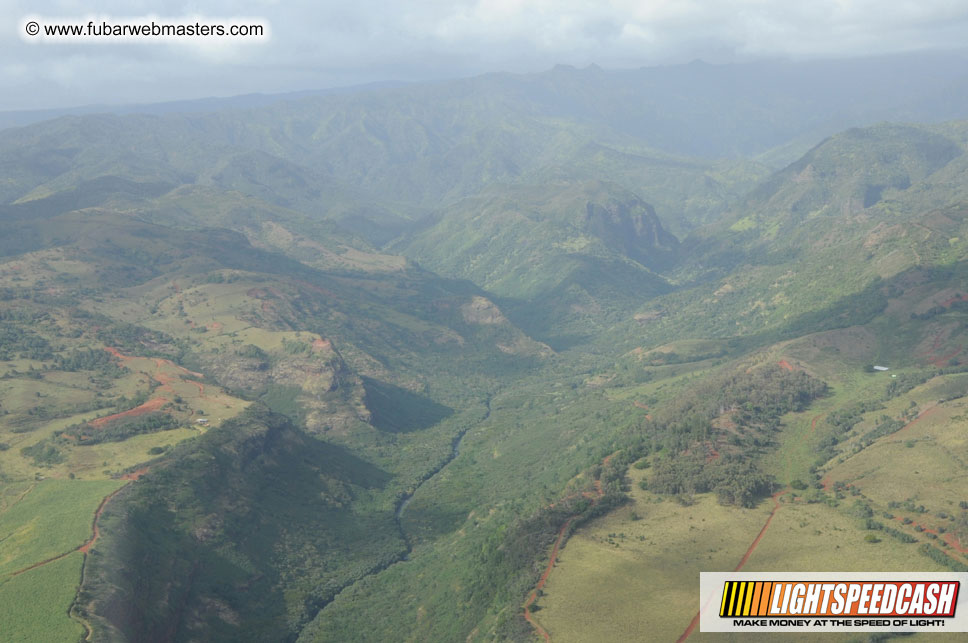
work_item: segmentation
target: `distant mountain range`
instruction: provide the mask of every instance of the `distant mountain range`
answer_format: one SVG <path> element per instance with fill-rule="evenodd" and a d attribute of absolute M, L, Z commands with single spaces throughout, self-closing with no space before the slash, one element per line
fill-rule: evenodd
<path fill-rule="evenodd" d="M 962 351 L 968 347 L 968 79 L 962 53 L 837 61 L 678 66 L 617 71 L 560 67 L 535 75 L 494 74 L 452 81 L 198 101 L 65 115 L 26 113 L 1 118 L 0 149 L 0 600 L 58 593 L 44 617 L 0 616 L 0 627 L 45 640 L 89 632 L 94 640 L 526 640 L 535 634 L 522 612 L 552 543 L 616 510 L 638 529 L 650 521 L 628 508 L 631 464 L 654 505 L 675 497 L 683 511 L 707 491 L 736 513 L 785 488 L 808 501 L 789 505 L 829 513 L 844 543 L 874 529 L 873 517 L 898 514 L 898 548 L 924 537 L 900 511 L 937 515 L 953 531 L 962 473 L 956 466 L 914 500 L 866 483 L 870 471 L 903 469 L 901 456 L 847 475 L 853 457 L 902 451 L 893 435 L 930 406 L 946 421 L 929 437 L 905 440 L 904 452 L 918 454 L 946 435 L 967 392 Z M 703 537 L 684 522 L 630 543 L 619 530 L 607 537 L 609 551 L 669 538 L 687 545 Z M 964 551 L 923 542 L 932 566 L 965 565 Z M 882 382 L 864 366 L 890 362 L 892 379 Z M 36 537 L 54 502 L 64 519 Z M 701 543 L 703 561 L 737 545 Z"/>

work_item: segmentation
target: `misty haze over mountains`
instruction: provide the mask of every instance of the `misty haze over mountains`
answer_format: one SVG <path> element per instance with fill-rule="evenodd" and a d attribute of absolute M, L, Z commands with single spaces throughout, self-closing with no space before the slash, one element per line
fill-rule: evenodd
<path fill-rule="evenodd" d="M 700 571 L 723 570 L 968 570 L 965 419 L 968 365 L 968 54 L 961 51 L 804 62 L 702 63 L 619 70 L 560 66 L 541 72 L 165 103 L 0 113 L 0 604 L 12 605 L 0 627 L 26 640 L 168 641 L 534 640 L 551 636 L 581 641 L 689 638 Z"/>
<path fill-rule="evenodd" d="M 547 116 L 561 116 L 641 138 L 649 145 L 674 153 L 718 157 L 752 156 L 795 140 L 821 137 L 850 126 L 864 125 L 883 120 L 930 122 L 958 118 L 968 90 L 968 53 L 960 50 L 942 53 L 924 53 L 838 60 L 709 64 L 697 60 L 689 64 L 606 71 L 594 65 L 582 70 L 562 65 L 540 74 L 488 74 L 468 79 L 397 86 L 393 82 L 274 95 L 252 95 L 127 106 L 95 106 L 0 113 L 0 127 L 19 126 L 64 115 L 98 113 L 143 114 L 202 113 L 224 109 L 243 110 L 326 95 L 358 95 L 358 102 L 418 94 L 441 102 L 467 91 L 491 91 L 504 100 L 523 104 Z M 325 110 L 330 104 L 323 98 L 318 107 Z"/>

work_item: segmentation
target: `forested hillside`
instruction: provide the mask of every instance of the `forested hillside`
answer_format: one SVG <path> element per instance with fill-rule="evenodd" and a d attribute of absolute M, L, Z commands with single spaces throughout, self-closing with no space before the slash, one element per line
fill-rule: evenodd
<path fill-rule="evenodd" d="M 219 109 L 69 116 L 0 131 L 0 599 L 0 628 L 27 640 L 149 641 L 558 640 L 615 640 L 627 622 L 664 640 L 690 635 L 698 573 L 715 569 L 873 569 L 963 569 L 968 535 L 963 489 L 968 287 L 968 121 L 956 103 L 965 88 L 956 74 L 917 75 L 930 57 L 895 60 L 896 83 L 885 84 L 884 60 L 855 61 L 835 75 L 831 63 L 678 66 L 622 71 L 571 68 L 228 104 Z"/>

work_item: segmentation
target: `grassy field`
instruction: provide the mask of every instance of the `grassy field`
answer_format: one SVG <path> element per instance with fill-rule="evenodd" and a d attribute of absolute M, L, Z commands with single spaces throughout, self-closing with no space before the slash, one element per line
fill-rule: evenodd
<path fill-rule="evenodd" d="M 150 297 L 165 297 L 158 305 L 159 313 L 143 320 L 149 325 L 173 335 L 185 334 L 186 329 L 205 329 L 206 333 L 221 334 L 228 334 L 250 328 L 252 324 L 239 318 L 240 314 L 258 309 L 261 302 L 257 299 L 249 296 L 245 293 L 258 285 L 252 283 L 239 282 L 231 284 L 202 284 L 174 292 L 170 291 L 168 284 L 151 292 Z"/>
<path fill-rule="evenodd" d="M 770 525 L 742 569 L 746 571 L 943 571 L 947 570 L 919 552 L 919 542 L 937 545 L 948 537 L 960 502 L 964 500 L 968 443 L 964 430 L 968 407 L 966 375 L 937 377 L 882 404 L 885 408 L 868 412 L 837 447 L 839 454 L 821 470 L 829 503 L 809 503 L 789 492 L 782 495 Z M 775 503 L 768 498 L 752 510 L 718 505 L 713 495 L 698 495 L 690 507 L 640 489 L 637 483 L 649 472 L 630 468 L 633 503 L 583 527 L 566 544 L 538 602 L 536 618 L 556 642 L 604 640 L 675 640 L 685 629 L 696 612 L 699 571 L 733 571 L 762 527 Z M 808 348 L 804 342 L 790 348 L 787 361 L 822 376 L 832 386 L 830 395 L 814 402 L 805 412 L 784 415 L 775 450 L 764 457 L 764 467 L 784 486 L 797 479 L 812 483 L 811 467 L 817 463 L 820 440 L 835 429 L 824 421 L 828 414 L 855 401 L 882 400 L 890 375 L 865 373 L 858 365 L 866 359 L 862 354 L 846 364 L 814 339 Z M 899 418 L 924 412 L 919 419 L 863 448 L 859 438 L 874 429 L 882 416 Z M 883 531 L 868 530 L 856 507 L 861 503 L 870 506 L 875 520 L 919 540 L 907 544 Z M 942 537 L 936 539 L 914 528 L 919 524 Z M 839 492 L 832 489 L 835 481 L 852 485 Z M 810 364 L 798 359 L 806 354 L 815 360 Z M 694 639 L 712 638 L 695 631 Z M 735 640 L 726 635 L 717 635 L 716 640 Z M 848 332 L 836 342 L 852 340 Z M 816 490 L 796 493 L 816 496 Z M 901 517 L 913 519 L 902 525 Z"/>
<path fill-rule="evenodd" d="M 8 507 L 0 516 L 0 578 L 36 563 L 71 551 L 84 543 L 91 536 L 91 524 L 94 513 L 103 498 L 122 485 L 122 481 L 107 480 L 93 481 L 69 480 L 45 480 L 38 483 L 18 502 Z"/>
<path fill-rule="evenodd" d="M 31 445 L 52 436 L 54 432 L 76 423 L 90 420 L 106 412 L 106 410 L 82 413 L 52 421 L 38 429 L 27 433 L 14 433 L 8 426 L 0 425 L 0 440 L 7 444 L 9 448 L 0 452 L 0 469 L 11 479 L 31 479 L 42 470 L 32 463 L 30 459 L 21 455 L 21 448 Z M 50 470 L 45 470 L 43 475 L 51 475 Z"/>
<path fill-rule="evenodd" d="M 29 457 L 21 454 L 21 449 L 49 440 L 58 432 L 70 426 L 113 413 L 111 408 L 79 413 L 46 422 L 25 433 L 8 422 L 0 422 L 0 441 L 8 447 L 0 452 L 0 470 L 11 480 L 32 479 L 39 476 L 65 478 L 72 473 L 79 479 L 103 479 L 150 459 L 149 450 L 168 447 L 198 434 L 198 428 L 188 428 L 192 419 L 203 412 L 210 417 L 213 427 L 241 412 L 249 403 L 224 393 L 219 387 L 201 384 L 187 377 L 183 369 L 163 360 L 136 357 L 125 361 L 129 374 L 114 382 L 114 392 L 131 396 L 140 391 L 152 390 L 152 395 L 171 400 L 179 399 L 184 410 L 175 414 L 185 422 L 182 428 L 136 436 L 120 442 L 104 442 L 92 445 L 76 446 L 61 442 L 57 447 L 62 453 L 62 461 L 39 466 Z M 16 378 L 1 383 L 25 396 L 35 383 Z M 53 390 L 44 402 L 57 406 L 70 402 L 57 390 Z M 49 379 L 56 374 L 65 379 L 70 375 L 76 381 L 83 379 L 76 373 L 54 373 L 45 376 Z M 78 391 L 90 397 L 90 392 Z"/>
<path fill-rule="evenodd" d="M 557 642 L 676 640 L 696 613 L 700 571 L 732 571 L 766 520 L 773 503 L 768 500 L 752 510 L 719 506 L 711 494 L 696 496 L 694 505 L 686 507 L 633 486 L 633 503 L 602 518 L 579 530 L 568 542 L 539 599 L 536 618 Z M 904 544 L 887 537 L 877 544 L 866 544 L 859 520 L 825 504 L 782 502 L 760 543 L 742 570 L 747 571 L 829 571 L 898 570 L 943 571 L 940 567 L 917 552 L 917 544 Z M 692 636 L 696 641 L 712 637 L 695 631 Z M 635 483 L 645 472 L 629 470 Z M 716 635 L 716 640 L 744 640 L 727 635 Z"/>
<path fill-rule="evenodd" d="M 3 407 L 12 414 L 22 413 L 41 404 L 48 403 L 53 398 L 57 403 L 64 404 L 79 403 L 84 401 L 90 396 L 88 392 L 78 387 L 63 386 L 58 383 L 45 380 L 10 379 L 0 382 L 0 397 L 3 401 Z"/>
<path fill-rule="evenodd" d="M 960 409 L 948 404 L 927 408 L 922 417 L 897 433 L 885 437 L 833 467 L 824 479 L 831 484 L 841 481 L 857 488 L 877 502 L 886 503 L 892 500 L 912 499 L 922 503 L 935 504 L 935 510 L 954 505 L 965 498 L 965 482 L 968 477 L 968 445 L 965 440 L 963 422 L 952 421 L 952 417 L 964 412 L 963 402 Z"/>
<path fill-rule="evenodd" d="M 821 503 L 784 502 L 776 513 L 767 531 L 743 570 L 751 572 L 770 571 L 841 571 L 845 572 L 880 571 L 949 571 L 918 553 L 916 543 L 902 543 L 882 534 L 880 543 L 866 543 L 863 537 L 870 532 L 863 528 L 860 520 L 843 510 L 851 504 L 846 502 L 843 508 L 834 508 Z"/>
<path fill-rule="evenodd" d="M 686 627 L 695 613 L 700 571 L 724 571 L 733 569 L 767 517 L 769 508 L 765 506 L 750 510 L 721 507 L 711 495 L 697 496 L 695 505 L 685 507 L 641 489 L 633 483 L 633 503 L 582 528 L 567 542 L 538 602 L 540 609 L 534 616 L 556 641 L 629 640 L 674 640 Z M 632 469 L 632 479 L 636 482 L 646 473 Z"/>
<path fill-rule="evenodd" d="M 852 401 L 859 399 L 875 399 L 883 393 L 886 378 L 864 373 L 859 369 L 836 364 L 833 360 L 823 360 L 811 366 L 811 370 L 819 371 L 831 388 L 829 396 L 814 401 L 805 412 L 787 414 L 781 421 L 782 428 L 777 437 L 777 448 L 764 457 L 764 467 L 781 484 L 788 484 L 795 480 L 806 481 L 810 479 L 810 467 L 816 464 L 818 455 L 818 444 L 832 429 L 824 420 L 826 415 Z"/>
<path fill-rule="evenodd" d="M 0 582 L 0 632 L 4 641 L 30 643 L 42 641 L 59 642 L 77 641 L 84 633 L 84 626 L 68 617 L 68 610 L 73 601 L 80 577 L 83 554 L 73 553 L 61 559 L 18 576 Z"/>
<path fill-rule="evenodd" d="M 968 439 L 965 435 L 968 398 L 949 399 L 953 394 L 964 393 L 966 383 L 963 375 L 935 378 L 886 405 L 886 409 L 869 414 L 896 416 L 914 402 L 919 416 L 894 433 L 881 437 L 862 450 L 855 434 L 848 444 L 848 451 L 836 460 L 825 474 L 823 480 L 828 487 L 842 482 L 848 490 L 871 505 L 877 519 L 924 541 L 935 540 L 915 529 L 918 525 L 951 542 L 951 532 L 955 527 L 961 503 L 968 499 L 965 491 L 968 480 Z M 859 424 L 854 433 L 859 434 L 871 429 L 871 421 Z"/>
<path fill-rule="evenodd" d="M 203 429 L 188 428 L 184 427 L 150 434 L 132 436 L 121 442 L 107 442 L 73 449 L 67 461 L 62 465 L 55 466 L 53 472 L 63 474 L 63 470 L 75 473 L 77 479 L 89 480 L 104 479 L 110 475 L 119 473 L 152 458 L 157 449 L 167 449 L 182 441 L 198 436 Z"/>

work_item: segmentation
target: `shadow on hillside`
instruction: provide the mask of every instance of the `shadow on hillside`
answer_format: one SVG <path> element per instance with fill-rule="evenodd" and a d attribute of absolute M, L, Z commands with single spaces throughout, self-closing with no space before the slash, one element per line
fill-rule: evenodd
<path fill-rule="evenodd" d="M 437 403 L 430 399 L 394 385 L 367 377 L 363 377 L 366 407 L 371 411 L 371 424 L 379 430 L 390 433 L 406 433 L 427 428 L 449 417 L 454 411 L 449 407 Z"/>

